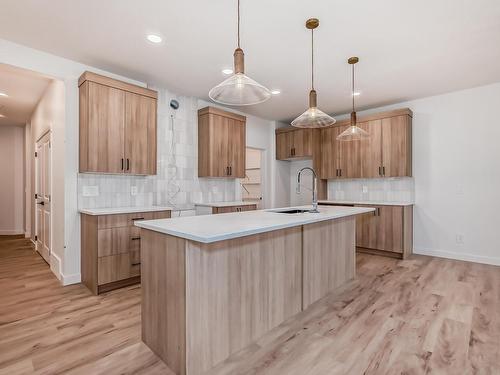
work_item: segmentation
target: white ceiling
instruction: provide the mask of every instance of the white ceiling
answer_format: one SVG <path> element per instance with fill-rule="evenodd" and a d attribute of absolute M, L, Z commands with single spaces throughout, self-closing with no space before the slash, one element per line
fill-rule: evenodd
<path fill-rule="evenodd" d="M 14 67 L 4 64 L 0 64 L 0 92 L 7 94 L 8 97 L 0 96 L 0 113 L 6 117 L 0 117 L 0 125 L 11 125 L 22 126 L 26 124 L 30 118 L 38 102 L 51 80 L 51 79 L 40 74 L 27 70 Z"/>
<path fill-rule="evenodd" d="M 246 112 L 270 119 L 289 120 L 306 110 L 310 75 L 310 35 L 303 25 L 308 17 L 319 17 L 321 24 L 316 33 L 316 87 L 319 97 L 319 107 L 326 112 L 337 114 L 349 111 L 350 103 L 349 69 L 346 60 L 351 54 L 361 57 L 358 66 L 359 108 L 367 108 L 500 81 L 500 0 L 314 0 L 242 0 L 242 47 L 246 54 L 246 71 L 249 76 L 272 89 L 281 89 L 282 94 L 263 104 L 246 108 Z M 236 0 L 105 0 L 3 0 L 0 15 L 0 37 L 146 82 L 166 87 L 175 92 L 207 99 L 209 89 L 224 79 L 220 69 L 232 66 L 232 55 L 236 41 Z M 145 40 L 145 35 L 152 32 L 164 36 L 164 43 L 155 46 Z"/>

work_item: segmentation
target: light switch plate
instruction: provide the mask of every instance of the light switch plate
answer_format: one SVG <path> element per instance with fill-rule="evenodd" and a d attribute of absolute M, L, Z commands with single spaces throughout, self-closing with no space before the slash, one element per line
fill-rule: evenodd
<path fill-rule="evenodd" d="M 365 194 L 368 193 L 368 188 L 365 184 L 362 188 L 362 192 Z"/>
<path fill-rule="evenodd" d="M 97 186 L 83 186 L 82 193 L 84 197 L 94 197 L 99 195 L 99 187 Z"/>
<path fill-rule="evenodd" d="M 130 194 L 133 196 L 136 196 L 138 192 L 138 190 L 137 186 L 131 186 Z"/>

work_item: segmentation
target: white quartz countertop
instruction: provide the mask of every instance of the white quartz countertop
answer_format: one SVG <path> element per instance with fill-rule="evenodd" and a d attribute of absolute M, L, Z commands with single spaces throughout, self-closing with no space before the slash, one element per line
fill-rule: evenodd
<path fill-rule="evenodd" d="M 208 207 L 226 207 L 239 206 L 252 205 L 256 205 L 257 203 L 256 202 L 244 201 L 231 201 L 229 202 L 222 202 L 202 203 L 195 203 L 195 206 Z"/>
<path fill-rule="evenodd" d="M 172 210 L 172 207 L 152 206 L 140 206 L 136 207 L 127 207 L 105 208 L 89 208 L 87 209 L 83 208 L 79 209 L 79 213 L 96 216 L 101 215 L 124 214 L 128 213 L 149 212 L 154 212 Z"/>
<path fill-rule="evenodd" d="M 370 205 L 376 205 L 383 206 L 381 205 L 396 206 L 410 206 L 415 204 L 412 202 L 395 201 L 395 202 L 373 201 L 356 201 L 334 200 L 319 200 L 318 203 L 321 204 L 331 204 L 329 205 L 338 204 L 349 204 Z"/>
<path fill-rule="evenodd" d="M 170 235 L 204 243 L 209 243 L 236 238 L 292 227 L 345 217 L 374 211 L 374 208 L 327 206 L 319 206 L 319 213 L 308 213 L 288 214 L 273 212 L 274 210 L 263 210 L 221 214 L 142 221 L 134 223 L 139 227 Z M 308 209 L 312 206 L 292 207 Z M 285 210 L 291 208 L 283 208 L 278 210 Z"/>

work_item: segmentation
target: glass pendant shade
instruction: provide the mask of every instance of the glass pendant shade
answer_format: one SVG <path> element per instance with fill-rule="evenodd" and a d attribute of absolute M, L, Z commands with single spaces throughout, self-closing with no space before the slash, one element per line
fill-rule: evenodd
<path fill-rule="evenodd" d="M 342 132 L 336 139 L 340 141 L 354 141 L 367 139 L 370 137 L 369 133 L 362 129 L 357 126 L 350 125 L 344 132 Z"/>
<path fill-rule="evenodd" d="M 270 90 L 258 83 L 243 73 L 236 73 L 231 76 L 218 85 L 211 89 L 209 93 L 209 97 L 216 102 L 227 105 L 240 105 L 240 106 L 257 104 L 268 100 L 271 96 Z"/>

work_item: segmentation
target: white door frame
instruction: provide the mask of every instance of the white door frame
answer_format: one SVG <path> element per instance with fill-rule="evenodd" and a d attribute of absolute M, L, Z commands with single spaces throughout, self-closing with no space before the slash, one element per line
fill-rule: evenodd
<path fill-rule="evenodd" d="M 35 249 L 50 266 L 50 262 L 52 237 L 52 214 L 51 210 L 52 184 L 52 158 L 51 151 L 52 135 L 50 129 L 38 138 L 35 144 L 35 194 L 34 198 L 35 232 Z M 45 175 L 40 173 L 45 166 Z"/>

